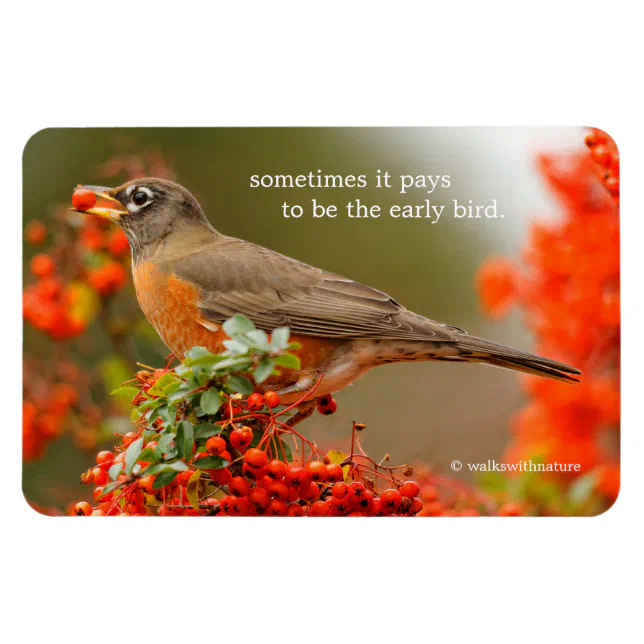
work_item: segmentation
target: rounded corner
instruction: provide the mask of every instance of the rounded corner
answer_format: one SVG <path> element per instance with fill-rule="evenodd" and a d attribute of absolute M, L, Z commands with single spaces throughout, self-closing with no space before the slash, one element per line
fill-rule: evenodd
<path fill-rule="evenodd" d="M 31 134 L 25 143 L 22 149 L 22 162 L 24 166 L 25 161 L 25 157 L 30 147 L 37 138 L 45 133 L 49 132 L 53 130 L 60 129 L 53 127 L 44 127 Z"/>

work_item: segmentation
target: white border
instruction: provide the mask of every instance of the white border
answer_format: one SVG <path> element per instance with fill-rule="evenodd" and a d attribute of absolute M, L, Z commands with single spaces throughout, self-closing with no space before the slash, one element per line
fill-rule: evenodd
<path fill-rule="evenodd" d="M 437 640 L 558 641 L 625 641 L 635 615 L 635 597 L 626 582 L 641 580 L 642 446 L 641 380 L 642 292 L 642 134 L 640 21 L 617 3 L 477 3 L 289 2 L 239 3 L 226 11 L 213 3 L 133 2 L 114 0 L 107 5 L 83 2 L 14 4 L 2 31 L 3 99 L 2 183 L 6 234 L 3 252 L 4 415 L 3 565 L 6 617 L 0 628 L 19 641 L 61 637 L 66 643 L 148 638 L 270 639 L 397 641 Z M 20 489 L 19 377 L 21 322 L 20 307 L 21 151 L 30 134 L 46 126 L 135 125 L 409 125 L 593 124 L 616 137 L 623 157 L 623 476 L 621 497 L 610 512 L 595 519 L 493 520 L 273 521 L 269 524 L 242 520 L 53 520 L 39 516 L 25 506 Z"/>

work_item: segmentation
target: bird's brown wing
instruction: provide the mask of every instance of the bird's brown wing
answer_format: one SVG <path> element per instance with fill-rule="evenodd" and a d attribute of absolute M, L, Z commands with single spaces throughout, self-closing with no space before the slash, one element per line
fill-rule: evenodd
<path fill-rule="evenodd" d="M 238 313 L 245 315 L 259 328 L 269 331 L 280 326 L 288 326 L 293 334 L 334 338 L 359 338 L 429 340 L 448 342 L 455 340 L 453 332 L 464 333 L 459 329 L 434 322 L 405 309 L 384 293 L 346 278 L 305 264 L 265 248 L 235 238 L 222 238 L 211 247 L 174 261 L 168 268 L 178 277 L 198 286 L 200 290 L 199 306 L 206 319 L 219 323 Z"/>

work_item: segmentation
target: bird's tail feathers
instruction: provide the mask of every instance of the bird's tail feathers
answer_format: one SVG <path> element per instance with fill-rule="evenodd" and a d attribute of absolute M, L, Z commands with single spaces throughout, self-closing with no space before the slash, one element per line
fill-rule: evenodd
<path fill-rule="evenodd" d="M 581 371 L 569 365 L 482 339 L 474 336 L 465 335 L 460 337 L 457 346 L 460 355 L 465 358 L 491 365 L 535 375 L 551 378 L 562 382 L 575 383 L 580 381 L 572 375 L 581 375 Z"/>

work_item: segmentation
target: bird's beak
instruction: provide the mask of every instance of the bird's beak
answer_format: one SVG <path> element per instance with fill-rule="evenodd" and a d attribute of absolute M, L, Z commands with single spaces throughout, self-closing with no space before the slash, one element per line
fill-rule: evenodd
<path fill-rule="evenodd" d="M 75 211 L 93 215 L 116 222 L 120 219 L 121 215 L 128 214 L 127 208 L 119 201 L 111 196 L 112 189 L 107 187 L 86 185 L 79 185 L 76 190 L 90 190 L 96 197 L 96 204 L 90 208 L 81 210 L 77 208 L 71 208 Z"/>

